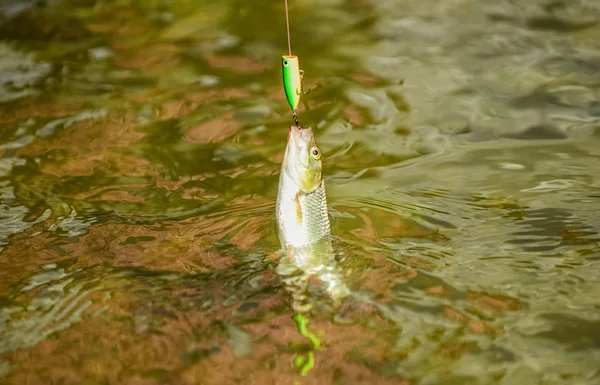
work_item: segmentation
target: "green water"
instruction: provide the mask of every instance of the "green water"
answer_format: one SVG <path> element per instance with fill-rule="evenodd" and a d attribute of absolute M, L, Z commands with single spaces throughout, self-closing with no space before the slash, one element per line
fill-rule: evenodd
<path fill-rule="evenodd" d="M 14 384 L 599 384 L 600 376 L 600 1 L 334 0 L 290 0 L 292 44 L 312 93 L 302 98 L 300 123 L 314 128 L 323 156 L 327 191 L 338 259 L 331 265 L 353 295 L 337 302 L 328 295 L 323 282 L 313 277 L 299 294 L 282 275 L 274 219 L 278 175 L 291 116 L 281 85 L 280 58 L 287 50 L 283 1 L 129 0 L 6 0 L 0 6 L 0 383 Z M 297 296 L 311 307 L 305 313 L 309 339 L 294 320 Z"/>

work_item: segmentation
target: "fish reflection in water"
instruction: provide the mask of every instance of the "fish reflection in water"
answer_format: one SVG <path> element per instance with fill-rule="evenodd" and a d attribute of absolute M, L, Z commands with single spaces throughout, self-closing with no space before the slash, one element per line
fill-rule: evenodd
<path fill-rule="evenodd" d="M 309 285 L 312 279 L 315 279 L 317 284 L 322 285 L 324 290 L 337 305 L 344 298 L 350 295 L 350 291 L 343 281 L 343 275 L 338 263 L 338 255 L 335 254 L 332 242 L 328 238 L 323 238 L 316 243 L 287 249 L 281 259 L 277 268 L 277 272 L 282 278 L 287 290 L 292 293 L 292 306 L 296 312 L 304 312 L 309 310 L 316 304 L 311 301 L 308 294 L 310 290 Z"/>
<path fill-rule="evenodd" d="M 291 295 L 291 306 L 295 314 L 293 318 L 297 326 L 298 333 L 307 339 L 309 346 L 305 347 L 297 347 L 294 364 L 302 376 L 306 375 L 315 365 L 315 351 L 321 349 L 321 340 L 307 328 L 308 318 L 303 315 L 312 312 L 318 306 L 320 310 L 338 310 L 342 300 L 350 295 L 350 291 L 343 281 L 343 277 L 333 245 L 329 237 L 323 237 L 316 242 L 296 247 L 287 247 L 277 266 L 276 272 L 280 275 L 285 288 Z M 323 299 L 319 292 L 324 292 L 327 298 Z M 323 290 L 315 289 L 319 285 Z"/>

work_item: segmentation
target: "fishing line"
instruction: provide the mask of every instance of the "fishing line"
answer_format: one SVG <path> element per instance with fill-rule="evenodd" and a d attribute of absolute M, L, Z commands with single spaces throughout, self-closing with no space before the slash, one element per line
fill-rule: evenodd
<path fill-rule="evenodd" d="M 288 46 L 288 54 L 282 56 L 282 67 L 284 91 L 293 114 L 293 118 L 296 126 L 301 127 L 298 121 L 297 113 L 297 109 L 299 105 L 301 96 L 310 93 L 310 88 L 305 92 L 303 83 L 304 71 L 300 70 L 298 57 L 292 54 L 291 45 L 291 38 L 289 18 L 289 12 L 288 1 L 285 0 L 286 23 Z"/>
<path fill-rule="evenodd" d="M 290 29 L 289 23 L 288 6 L 287 0 L 285 0 L 285 4 L 286 22 L 287 31 L 288 47 L 288 52 L 289 56 L 292 56 L 291 46 Z"/>

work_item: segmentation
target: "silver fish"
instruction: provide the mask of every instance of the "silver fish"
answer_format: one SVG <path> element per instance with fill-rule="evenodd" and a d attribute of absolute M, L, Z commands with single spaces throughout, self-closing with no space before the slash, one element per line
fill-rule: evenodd
<path fill-rule="evenodd" d="M 310 128 L 300 128 L 292 126 L 289 133 L 287 146 L 281 168 L 276 209 L 279 237 L 283 248 L 304 246 L 316 243 L 323 238 L 330 237 L 331 233 L 322 169 L 321 152 L 315 140 L 313 132 Z"/>
<path fill-rule="evenodd" d="M 298 298 L 304 298 L 303 293 L 307 278 L 312 275 L 317 277 L 326 284 L 326 288 L 332 297 L 339 298 L 345 297 L 349 292 L 343 283 L 335 265 L 335 258 L 331 243 L 332 236 L 322 169 L 321 152 L 315 140 L 314 134 L 310 128 L 300 128 L 292 126 L 289 133 L 287 146 L 281 168 L 276 207 L 277 228 L 281 245 L 288 258 L 282 258 L 278 270 L 283 275 L 289 275 L 294 268 L 300 268 L 305 274 L 300 278 L 294 278 L 295 285 L 299 287 Z"/>

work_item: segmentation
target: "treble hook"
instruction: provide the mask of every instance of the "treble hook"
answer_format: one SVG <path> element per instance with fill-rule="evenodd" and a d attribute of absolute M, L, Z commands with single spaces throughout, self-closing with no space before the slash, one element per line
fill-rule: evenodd
<path fill-rule="evenodd" d="M 302 70 L 299 71 L 300 77 L 300 88 L 299 92 L 297 89 L 297 93 L 298 95 L 302 94 L 306 94 L 305 95 L 310 93 L 311 92 L 311 88 L 309 88 L 308 92 L 305 92 L 303 86 L 303 81 L 304 71 Z"/>

